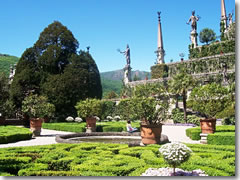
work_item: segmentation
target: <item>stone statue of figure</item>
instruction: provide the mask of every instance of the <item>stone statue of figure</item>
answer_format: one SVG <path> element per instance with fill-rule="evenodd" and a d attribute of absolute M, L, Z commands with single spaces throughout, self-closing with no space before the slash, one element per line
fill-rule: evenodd
<path fill-rule="evenodd" d="M 192 30 L 190 31 L 195 31 L 196 33 L 197 29 L 197 22 L 200 18 L 200 16 L 195 16 L 195 11 L 192 11 L 192 16 L 190 17 L 188 22 L 187 23 L 188 25 L 191 21 L 191 26 Z"/>
<path fill-rule="evenodd" d="M 122 52 L 123 51 L 118 50 L 119 52 L 124 54 L 126 58 L 127 65 L 130 65 L 130 49 L 128 43 L 126 49 L 126 50 Z"/>
<path fill-rule="evenodd" d="M 233 22 L 232 18 L 233 14 L 234 13 L 229 13 L 228 17 L 229 23 L 230 26 Z"/>

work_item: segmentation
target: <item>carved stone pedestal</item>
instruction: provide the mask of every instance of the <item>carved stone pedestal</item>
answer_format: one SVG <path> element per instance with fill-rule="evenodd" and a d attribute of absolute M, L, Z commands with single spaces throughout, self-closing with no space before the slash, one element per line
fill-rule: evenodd
<path fill-rule="evenodd" d="M 202 133 L 200 134 L 201 138 L 200 143 L 205 144 L 207 144 L 207 138 L 208 134 L 204 134 Z"/>

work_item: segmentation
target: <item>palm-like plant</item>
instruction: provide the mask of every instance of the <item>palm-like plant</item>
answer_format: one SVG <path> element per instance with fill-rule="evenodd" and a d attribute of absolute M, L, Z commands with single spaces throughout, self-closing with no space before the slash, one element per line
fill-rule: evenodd
<path fill-rule="evenodd" d="M 170 82 L 170 92 L 174 94 L 182 96 L 183 100 L 184 118 L 185 121 L 187 121 L 187 107 L 186 103 L 187 99 L 187 91 L 193 87 L 194 87 L 195 82 L 192 76 L 193 75 L 188 74 L 185 69 L 182 69 L 179 74 L 175 75 L 173 78 Z"/>

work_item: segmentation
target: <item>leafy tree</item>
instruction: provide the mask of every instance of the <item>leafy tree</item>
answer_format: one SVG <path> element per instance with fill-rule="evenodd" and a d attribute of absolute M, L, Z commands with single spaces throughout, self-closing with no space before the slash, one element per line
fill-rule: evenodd
<path fill-rule="evenodd" d="M 4 105 L 6 101 L 8 98 L 9 94 L 8 79 L 5 75 L 4 73 L 0 73 L 0 113 L 4 114 Z"/>
<path fill-rule="evenodd" d="M 49 98 L 50 102 L 54 104 L 56 108 L 56 112 L 58 116 L 72 116 L 77 115 L 75 107 L 76 103 L 81 100 L 89 97 L 92 98 L 96 98 L 100 99 L 102 94 L 102 90 L 99 72 L 97 67 L 94 61 L 88 53 L 82 51 L 80 55 L 73 55 L 69 60 L 71 63 L 67 65 L 63 73 L 56 75 L 52 75 L 48 78 L 46 83 L 43 86 L 43 93 Z"/>
<path fill-rule="evenodd" d="M 175 94 L 178 95 L 182 96 L 183 100 L 184 119 L 187 123 L 187 102 L 186 104 L 187 98 L 187 91 L 193 88 L 195 83 L 194 79 L 193 78 L 190 74 L 187 73 L 186 69 L 182 67 L 179 74 L 175 75 L 171 81 L 170 80 L 169 86 L 170 92 Z"/>
<path fill-rule="evenodd" d="M 205 43 L 208 44 L 210 42 L 215 40 L 216 39 L 216 35 L 214 31 L 213 30 L 208 28 L 204 28 L 200 33 L 200 34 L 199 38 L 201 43 Z"/>
<path fill-rule="evenodd" d="M 57 117 L 68 115 L 76 115 L 76 111 L 75 106 L 78 101 L 88 98 L 102 98 L 102 90 L 99 72 L 96 64 L 94 60 L 88 52 L 81 51 L 77 54 L 78 42 L 74 37 L 71 31 L 70 31 L 59 22 L 56 21 L 43 30 L 37 42 L 30 48 L 25 51 L 17 64 L 16 71 L 11 87 L 11 98 L 18 108 L 21 108 L 23 99 L 30 93 L 47 96 L 50 102 L 54 104 L 56 108 Z"/>
<path fill-rule="evenodd" d="M 211 83 L 200 87 L 194 88 L 192 92 L 191 93 L 188 103 L 189 105 L 192 109 L 201 113 L 207 118 L 211 118 L 216 117 L 217 114 L 222 112 L 228 103 L 229 101 L 228 90 L 227 88 L 215 83 Z"/>

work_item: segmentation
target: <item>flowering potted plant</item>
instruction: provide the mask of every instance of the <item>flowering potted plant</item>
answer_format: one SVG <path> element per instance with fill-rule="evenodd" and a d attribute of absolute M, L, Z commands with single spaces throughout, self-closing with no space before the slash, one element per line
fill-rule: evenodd
<path fill-rule="evenodd" d="M 101 101 L 97 99 L 90 99 L 86 98 L 88 99 L 78 102 L 77 105 L 75 107 L 77 110 L 78 116 L 84 118 L 86 121 L 87 125 L 87 129 L 90 129 L 90 132 L 92 132 L 96 131 L 96 122 L 97 120 L 95 116 L 100 116 L 101 114 Z"/>
<path fill-rule="evenodd" d="M 203 134 L 207 134 L 214 133 L 216 128 L 216 118 L 217 114 L 221 112 L 225 107 L 225 106 L 229 99 L 228 93 L 228 89 L 218 84 L 214 83 L 210 84 L 208 84 L 203 86 L 194 88 L 190 95 L 188 103 L 191 108 L 195 111 L 202 113 L 202 115 L 206 118 L 204 119 L 200 119 L 200 123 L 201 129 Z"/>
<path fill-rule="evenodd" d="M 30 128 L 33 133 L 33 136 L 39 136 L 41 132 L 41 127 L 45 117 L 49 117 L 49 118 L 54 116 L 55 108 L 56 107 L 52 104 L 48 103 L 47 98 L 44 96 L 32 95 L 28 95 L 24 100 L 22 104 L 22 112 L 26 114 L 26 115 L 30 117 Z"/>
<path fill-rule="evenodd" d="M 133 98 L 132 99 L 132 106 L 134 110 L 134 111 L 141 120 L 140 128 L 141 130 L 142 143 L 145 144 L 159 144 L 160 142 L 161 135 L 162 129 L 162 123 L 165 119 L 167 115 L 168 105 L 167 103 L 162 103 L 164 102 L 158 101 L 152 97 L 135 97 Z"/>
<path fill-rule="evenodd" d="M 185 145 L 181 143 L 175 142 L 171 143 L 169 143 L 162 146 L 161 147 L 159 150 L 161 154 L 162 154 L 164 159 L 169 165 L 173 167 L 173 174 L 175 177 L 175 168 L 184 162 L 186 162 L 189 158 L 192 152 L 192 150 Z"/>

